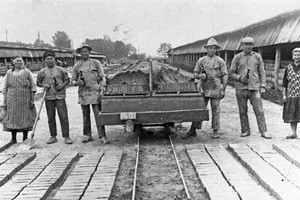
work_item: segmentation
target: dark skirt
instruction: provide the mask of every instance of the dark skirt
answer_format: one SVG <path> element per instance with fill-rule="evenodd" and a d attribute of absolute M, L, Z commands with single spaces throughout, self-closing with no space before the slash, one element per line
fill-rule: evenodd
<path fill-rule="evenodd" d="M 300 122 L 300 97 L 296 97 L 298 98 L 287 98 L 285 104 L 284 102 L 283 111 L 283 119 L 285 123 L 298 122 Z"/>

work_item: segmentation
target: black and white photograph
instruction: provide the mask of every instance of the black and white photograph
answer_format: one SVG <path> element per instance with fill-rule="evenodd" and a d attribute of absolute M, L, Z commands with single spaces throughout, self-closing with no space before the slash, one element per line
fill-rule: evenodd
<path fill-rule="evenodd" d="M 300 0 L 61 0 L 0 0 L 0 200 L 300 200 L 300 131 L 297 126 L 300 121 Z"/>

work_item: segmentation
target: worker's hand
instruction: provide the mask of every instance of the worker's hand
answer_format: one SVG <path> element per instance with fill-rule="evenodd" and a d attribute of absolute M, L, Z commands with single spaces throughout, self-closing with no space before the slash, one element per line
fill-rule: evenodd
<path fill-rule="evenodd" d="M 198 79 L 205 80 L 207 77 L 208 76 L 204 73 L 200 74 L 198 74 L 194 77 Z"/>
<path fill-rule="evenodd" d="M 57 84 L 59 85 L 55 86 L 55 90 L 58 91 L 62 90 L 64 88 L 64 84 Z"/>
<path fill-rule="evenodd" d="M 267 90 L 263 87 L 261 87 L 260 90 L 261 93 L 265 93 L 266 91 Z"/>
<path fill-rule="evenodd" d="M 30 109 L 33 109 L 35 107 L 34 100 L 31 100 L 30 103 Z"/>
<path fill-rule="evenodd" d="M 50 89 L 51 85 L 49 84 L 45 84 L 43 85 L 44 89 L 45 91 L 46 89 L 46 91 Z"/>
<path fill-rule="evenodd" d="M 220 92 L 220 99 L 223 99 L 225 96 L 225 91 L 222 89 Z"/>
<path fill-rule="evenodd" d="M 100 90 L 100 92 L 99 96 L 102 97 L 104 93 L 104 90 Z"/>
<path fill-rule="evenodd" d="M 77 85 L 82 86 L 84 85 L 84 82 L 80 79 L 77 80 Z"/>
<path fill-rule="evenodd" d="M 7 104 L 6 103 L 2 103 L 4 104 L 0 107 L 3 108 L 5 110 L 7 110 Z"/>
<path fill-rule="evenodd" d="M 286 95 L 283 95 L 282 100 L 284 102 L 286 102 Z"/>
<path fill-rule="evenodd" d="M 248 78 L 247 78 L 244 76 L 240 76 L 239 81 L 240 79 L 240 82 L 247 84 L 248 84 Z"/>

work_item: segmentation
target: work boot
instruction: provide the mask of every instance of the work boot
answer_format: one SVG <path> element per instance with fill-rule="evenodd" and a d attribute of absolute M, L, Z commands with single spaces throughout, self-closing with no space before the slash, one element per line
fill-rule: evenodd
<path fill-rule="evenodd" d="M 266 139 L 271 139 L 272 138 L 267 132 L 263 132 L 262 134 L 261 132 L 261 137 L 265 138 Z"/>
<path fill-rule="evenodd" d="M 297 137 L 297 135 L 295 134 L 290 135 L 286 136 L 286 139 L 296 139 Z"/>
<path fill-rule="evenodd" d="M 213 132 L 213 139 L 218 139 L 220 137 L 219 133 L 217 129 L 214 129 Z"/>
<path fill-rule="evenodd" d="M 190 129 L 186 134 L 186 135 L 182 137 L 182 139 L 186 139 L 192 137 L 196 137 L 197 136 L 196 129 L 194 128 L 190 128 Z"/>
<path fill-rule="evenodd" d="M 70 137 L 65 137 L 65 143 L 68 144 L 72 144 L 73 142 Z"/>
<path fill-rule="evenodd" d="M 102 136 L 101 139 L 102 143 L 105 144 L 109 144 L 111 142 L 104 136 Z"/>
<path fill-rule="evenodd" d="M 86 143 L 94 140 L 92 136 L 89 136 L 85 135 L 82 141 L 82 143 Z"/>
<path fill-rule="evenodd" d="M 51 136 L 49 140 L 48 139 L 47 144 L 57 143 L 55 142 L 57 142 L 57 138 L 55 136 Z"/>
<path fill-rule="evenodd" d="M 246 133 L 241 133 L 240 137 L 246 137 L 250 136 L 250 133 L 248 132 L 244 132 Z"/>
<path fill-rule="evenodd" d="M 17 143 L 17 140 L 15 139 L 11 139 L 10 143 L 15 144 Z"/>

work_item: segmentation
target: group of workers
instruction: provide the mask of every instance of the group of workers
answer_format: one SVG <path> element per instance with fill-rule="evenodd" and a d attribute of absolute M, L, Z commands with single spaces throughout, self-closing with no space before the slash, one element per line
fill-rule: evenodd
<path fill-rule="evenodd" d="M 257 121 L 259 132 L 263 138 L 272 139 L 271 135 L 267 133 L 267 129 L 262 102 L 261 93 L 266 92 L 266 76 L 262 56 L 258 53 L 252 51 L 254 44 L 254 39 L 250 37 L 244 37 L 241 42 L 243 48 L 242 52 L 235 55 L 232 61 L 229 73 L 227 72 L 226 65 L 223 59 L 216 55 L 217 49 L 221 48 L 214 38 L 210 38 L 205 47 L 207 51 L 207 55 L 199 59 L 194 70 L 194 79 L 201 79 L 201 90 L 204 95 L 206 106 L 210 100 L 212 116 L 212 126 L 213 131 L 212 138 L 219 138 L 220 120 L 220 100 L 224 98 L 227 83 L 229 75 L 235 83 L 237 104 L 238 104 L 241 129 L 241 137 L 247 137 L 251 135 L 248 116 L 248 108 L 247 104 L 249 100 L 253 108 Z M 292 139 L 297 138 L 297 123 L 300 122 L 300 48 L 297 48 L 292 51 L 292 58 L 295 62 L 288 65 L 284 75 L 283 84 L 283 99 L 284 103 L 283 116 L 284 123 L 290 123 L 292 134 L 287 136 L 286 139 Z M 189 130 L 183 138 L 187 138 L 196 136 L 196 129 L 201 129 L 202 122 L 193 122 Z"/>
<path fill-rule="evenodd" d="M 17 132 L 23 132 L 23 140 L 26 140 L 28 136 L 28 131 L 32 130 L 34 122 L 37 116 L 34 100 L 36 90 L 36 86 L 44 88 L 45 96 L 45 103 L 47 112 L 49 129 L 51 136 L 47 142 L 47 144 L 57 143 L 57 132 L 55 116 L 56 110 L 59 117 L 63 136 L 66 144 L 72 144 L 73 142 L 69 135 L 69 126 L 68 111 L 65 99 L 66 97 L 66 88 L 70 82 L 74 86 L 79 86 L 78 91 L 78 102 L 81 106 L 83 118 L 83 143 L 93 141 L 91 129 L 90 110 L 90 104 L 94 113 L 97 128 L 98 136 L 104 144 L 109 143 L 106 136 L 105 127 L 99 123 L 98 114 L 101 110 L 100 99 L 106 83 L 105 75 L 100 61 L 88 58 L 92 49 L 88 44 L 84 43 L 75 51 L 81 55 L 82 60 L 76 63 L 73 69 L 71 81 L 66 70 L 61 67 L 56 65 L 55 54 L 53 51 L 46 51 L 43 56 L 46 67 L 40 70 L 37 77 L 36 85 L 30 71 L 24 67 L 24 62 L 21 56 L 17 55 L 12 59 L 12 68 L 6 74 L 4 82 L 3 95 L 3 108 L 7 113 L 3 120 L 3 130 L 11 132 L 12 136 L 11 143 L 17 143 L 16 136 Z M 241 129 L 241 137 L 246 137 L 251 135 L 248 116 L 248 108 L 247 104 L 249 100 L 253 108 L 257 121 L 259 131 L 262 137 L 268 139 L 272 138 L 267 132 L 267 128 L 263 108 L 261 94 L 266 91 L 266 75 L 261 55 L 253 51 L 254 39 L 250 37 L 244 37 L 241 42 L 243 48 L 242 52 L 234 56 L 228 73 L 226 65 L 223 59 L 216 55 L 217 50 L 221 48 L 214 38 L 209 39 L 205 47 L 207 51 L 207 55 L 199 59 L 196 64 L 193 75 L 195 79 L 200 79 L 201 92 L 203 92 L 206 106 L 210 100 L 212 116 L 212 138 L 220 138 L 220 101 L 224 98 L 228 79 L 228 75 L 235 81 L 236 97 L 239 110 Z M 300 48 L 295 48 L 292 53 L 293 64 L 288 65 L 283 78 L 283 99 L 284 103 L 283 116 L 284 123 L 290 123 L 292 134 L 285 138 L 290 139 L 297 138 L 297 124 L 300 120 Z M 201 129 L 202 121 L 192 122 L 190 129 L 183 138 L 195 137 L 197 135 L 196 130 Z"/>
<path fill-rule="evenodd" d="M 88 44 L 84 43 L 75 51 L 81 55 L 81 60 L 74 65 L 71 81 L 66 69 L 56 65 L 55 53 L 52 51 L 47 51 L 42 55 L 46 66 L 38 72 L 36 85 L 31 73 L 28 69 L 24 67 L 24 62 L 21 56 L 17 55 L 12 59 L 12 68 L 6 74 L 4 81 L 3 96 L 3 109 L 6 110 L 6 114 L 2 122 L 3 126 L 3 130 L 11 132 L 12 136 L 11 143 L 17 143 L 16 136 L 17 132 L 23 132 L 23 142 L 28 138 L 28 131 L 32 130 L 37 114 L 34 103 L 34 99 L 36 91 L 36 86 L 44 88 L 45 96 L 45 102 L 48 120 L 49 131 L 51 136 L 47 142 L 47 144 L 57 143 L 57 131 L 55 115 L 57 110 L 61 126 L 62 135 L 65 139 L 65 144 L 72 144 L 73 142 L 69 134 L 69 124 L 67 104 L 65 100 L 66 96 L 66 88 L 70 83 L 74 86 L 79 86 L 78 91 L 78 102 L 81 106 L 83 118 L 83 138 L 82 142 L 85 143 L 93 140 L 91 129 L 90 108 L 90 104 L 93 110 L 97 127 L 98 135 L 104 144 L 110 143 L 107 139 L 104 126 L 99 125 L 98 115 L 100 109 L 100 97 L 105 86 L 106 82 L 105 75 L 101 64 L 98 60 L 90 59 L 89 55 L 92 49 Z"/>

